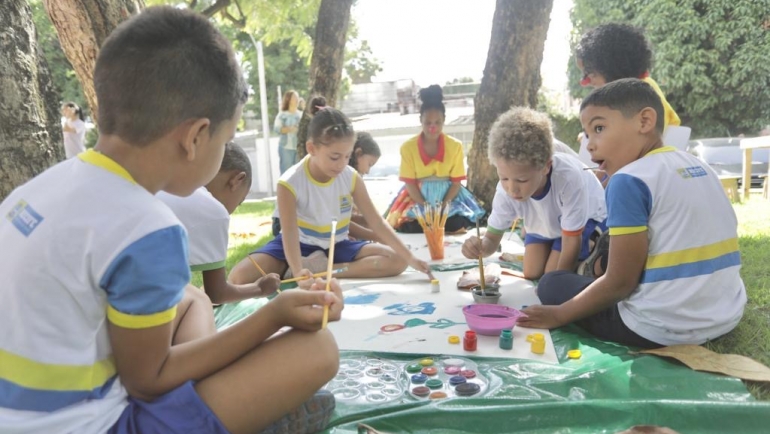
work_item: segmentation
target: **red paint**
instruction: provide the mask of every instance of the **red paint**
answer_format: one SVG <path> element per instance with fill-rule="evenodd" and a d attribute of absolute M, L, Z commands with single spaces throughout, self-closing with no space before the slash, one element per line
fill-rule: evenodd
<path fill-rule="evenodd" d="M 477 351 L 477 337 L 476 332 L 472 331 L 466 331 L 464 336 L 463 343 L 463 347 L 465 351 Z"/>

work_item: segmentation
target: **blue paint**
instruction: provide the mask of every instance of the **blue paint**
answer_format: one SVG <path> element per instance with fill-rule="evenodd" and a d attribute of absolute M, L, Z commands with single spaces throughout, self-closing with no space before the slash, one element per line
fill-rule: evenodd
<path fill-rule="evenodd" d="M 459 376 L 454 376 L 449 379 L 450 385 L 454 386 L 468 382 L 467 381 L 466 377 L 461 376 L 457 375 Z"/>
<path fill-rule="evenodd" d="M 344 304 L 356 304 L 360 305 L 367 304 L 373 304 L 380 296 L 380 294 L 375 293 L 373 294 L 368 294 L 352 295 L 344 298 Z"/>
<path fill-rule="evenodd" d="M 421 384 L 426 382 L 427 380 L 427 375 L 423 374 L 419 373 L 421 374 L 416 374 L 411 376 L 411 382 L 415 384 Z"/>
<path fill-rule="evenodd" d="M 409 303 L 399 303 L 385 307 L 384 310 L 390 310 L 389 315 L 431 315 L 435 310 L 435 306 L 433 302 L 424 302 L 416 305 Z"/>

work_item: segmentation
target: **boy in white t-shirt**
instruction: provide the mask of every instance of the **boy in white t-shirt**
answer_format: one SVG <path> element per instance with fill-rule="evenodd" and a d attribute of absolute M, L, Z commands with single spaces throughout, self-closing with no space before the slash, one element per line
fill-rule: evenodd
<path fill-rule="evenodd" d="M 245 199 L 250 187 L 252 178 L 252 168 L 248 157 L 241 147 L 231 142 L 226 145 L 222 164 L 218 173 L 205 187 L 201 187 L 188 197 L 179 197 L 161 191 L 156 196 L 172 209 L 187 230 L 188 240 L 189 263 L 191 271 L 202 273 L 204 290 L 214 304 L 235 302 L 250 298 L 272 295 L 279 287 L 281 278 L 276 274 L 269 274 L 250 284 L 237 285 L 227 282 L 225 263 L 227 257 L 228 235 L 230 216 Z"/>
<path fill-rule="evenodd" d="M 609 232 L 601 237 L 584 275 L 560 271 L 544 275 L 538 285 L 537 294 L 545 306 L 531 306 L 523 310 L 529 316 L 518 321 L 526 327 L 551 328 L 574 322 L 600 338 L 634 346 L 645 347 L 680 344 L 701 344 L 731 331 L 739 323 L 746 301 L 746 292 L 739 273 L 741 264 L 737 235 L 737 219 L 718 178 L 711 168 L 696 158 L 662 143 L 664 109 L 660 98 L 649 84 L 637 79 L 621 79 L 608 84 L 592 92 L 581 104 L 581 122 L 589 139 L 588 147 L 592 160 L 610 175 L 607 194 Z"/>
<path fill-rule="evenodd" d="M 537 279 L 545 272 L 560 270 L 574 271 L 579 261 L 589 257 L 589 240 L 594 231 L 602 229 L 606 214 L 604 192 L 598 181 L 577 158 L 561 152 L 554 153 L 550 119 L 545 114 L 523 107 L 517 107 L 501 115 L 492 127 L 489 137 L 489 158 L 496 167 L 500 179 L 494 198 L 487 231 L 483 240 L 472 236 L 463 244 L 462 251 L 467 258 L 490 255 L 496 251 L 504 233 L 518 217 L 523 219 L 525 232 L 524 278 Z"/>

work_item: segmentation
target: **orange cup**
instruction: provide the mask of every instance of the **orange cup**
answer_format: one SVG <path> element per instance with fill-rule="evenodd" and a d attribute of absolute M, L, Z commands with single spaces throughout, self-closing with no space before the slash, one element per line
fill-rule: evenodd
<path fill-rule="evenodd" d="M 426 231 L 425 235 L 428 242 L 429 251 L 431 260 L 439 260 L 444 259 L 444 233 L 443 229 L 439 229 L 439 230 L 428 233 Z"/>

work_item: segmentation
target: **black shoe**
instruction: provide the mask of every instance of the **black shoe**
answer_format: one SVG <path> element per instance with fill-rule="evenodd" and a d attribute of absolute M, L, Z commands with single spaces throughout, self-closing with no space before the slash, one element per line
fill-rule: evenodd
<path fill-rule="evenodd" d="M 608 231 L 604 231 L 595 241 L 594 246 L 588 257 L 580 263 L 577 270 L 577 274 L 590 277 L 599 277 L 595 275 L 595 266 L 597 261 L 600 261 L 603 270 L 606 269 L 606 265 L 608 256 L 610 235 Z"/>

